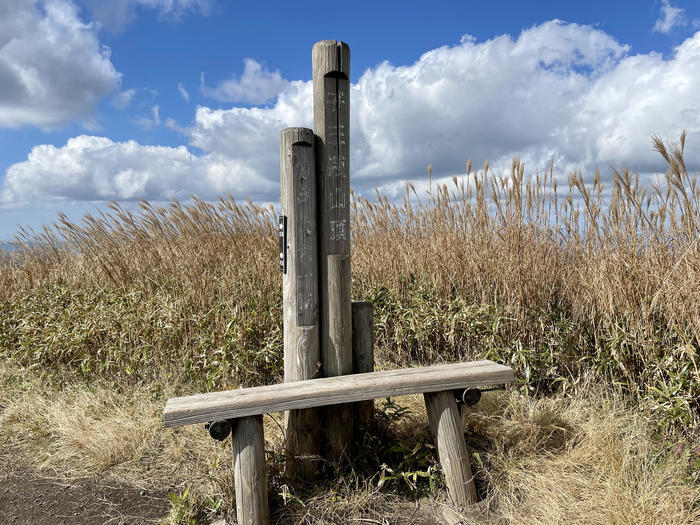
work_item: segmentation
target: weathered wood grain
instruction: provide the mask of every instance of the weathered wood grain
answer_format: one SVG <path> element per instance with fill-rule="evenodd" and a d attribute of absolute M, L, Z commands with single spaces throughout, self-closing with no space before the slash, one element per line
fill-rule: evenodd
<path fill-rule="evenodd" d="M 515 378 L 510 367 L 487 360 L 403 369 L 324 378 L 188 396 L 168 399 L 163 416 L 164 425 L 168 427 L 249 416 L 259 414 L 361 401 L 387 397 L 509 383 Z"/>
<path fill-rule="evenodd" d="M 233 445 L 234 473 L 234 482 L 237 518 L 237 522 L 241 525 L 269 525 L 270 517 L 267 490 L 266 470 L 264 450 L 264 435 L 262 415 L 255 415 L 241 418 L 233 423 L 232 441 Z"/>
<path fill-rule="evenodd" d="M 315 44 L 312 51 L 313 85 L 314 130 L 318 138 L 316 146 L 317 170 L 319 251 L 321 344 L 322 371 L 324 376 L 342 375 L 352 373 L 350 310 L 350 296 L 349 163 L 349 100 L 345 86 L 349 86 L 349 47 L 344 43 L 333 40 L 326 40 Z"/>
<path fill-rule="evenodd" d="M 287 216 L 287 272 L 283 275 L 285 310 L 285 321 L 289 321 L 291 326 L 318 326 L 318 278 L 317 216 L 314 143 L 315 139 L 312 129 L 298 128 L 284 128 L 280 134 L 280 156 L 281 204 L 282 214 Z M 312 374 L 316 367 L 317 360 L 311 364 Z M 294 361 L 291 366 L 298 366 Z"/>
<path fill-rule="evenodd" d="M 461 419 L 453 391 L 441 391 L 437 392 L 425 393 L 424 397 L 431 430 L 438 453 L 439 460 L 444 474 L 449 496 L 455 505 L 464 506 L 477 502 L 477 496 L 466 447 Z"/>
<path fill-rule="evenodd" d="M 317 217 L 314 142 L 315 138 L 312 130 L 305 128 L 285 128 L 280 135 L 281 211 L 287 218 L 287 270 L 283 277 L 284 382 L 305 380 L 318 377 L 320 359 L 318 308 Z M 289 411 L 286 417 L 287 457 L 287 476 L 293 479 L 301 478 L 310 481 L 317 470 L 317 461 L 310 459 L 320 455 L 319 431 L 320 427 L 319 412 L 315 409 Z"/>
<path fill-rule="evenodd" d="M 367 302 L 353 301 L 352 306 L 352 327 L 353 373 L 366 373 L 374 371 L 374 348 L 373 325 L 373 308 L 371 303 Z M 374 400 L 368 400 L 355 403 L 355 426 L 367 428 L 373 418 L 374 406 Z"/>
<path fill-rule="evenodd" d="M 351 314 L 350 220 L 349 137 L 350 50 L 347 44 L 332 39 L 315 43 L 312 53 L 314 130 L 318 138 L 316 143 L 317 169 L 319 252 L 319 292 L 322 375 L 326 377 L 352 373 Z M 353 429 L 351 407 L 337 407 L 322 411 L 325 415 L 326 457 L 336 462 L 348 451 Z"/>
<path fill-rule="evenodd" d="M 326 326 L 328 330 L 325 345 L 321 345 L 322 376 L 328 377 L 352 373 L 352 323 L 350 283 L 350 255 L 328 255 L 326 259 L 327 281 L 321 279 L 320 283 L 327 282 L 327 300 L 325 309 L 328 321 Z M 335 405 L 323 408 L 322 413 L 324 440 L 324 456 L 331 461 L 338 463 L 342 461 L 350 451 L 350 445 L 353 439 L 353 405 Z"/>
<path fill-rule="evenodd" d="M 323 288 L 323 282 L 327 284 L 324 300 L 321 301 L 322 307 L 328 317 L 326 337 L 321 336 L 321 348 L 322 376 L 327 377 L 352 373 L 352 341 L 351 282 L 349 278 L 350 266 L 350 255 L 328 255 L 325 259 L 326 280 L 321 276 L 319 288 Z M 323 311 L 321 317 L 321 330 L 323 330 Z"/>
<path fill-rule="evenodd" d="M 325 40 L 315 44 L 312 52 L 313 86 L 314 130 L 320 142 L 317 152 L 319 182 L 320 214 L 324 244 L 323 249 L 326 254 L 350 255 L 349 202 L 349 157 L 350 145 L 349 140 L 350 80 L 350 50 L 346 43 L 333 40 Z"/>

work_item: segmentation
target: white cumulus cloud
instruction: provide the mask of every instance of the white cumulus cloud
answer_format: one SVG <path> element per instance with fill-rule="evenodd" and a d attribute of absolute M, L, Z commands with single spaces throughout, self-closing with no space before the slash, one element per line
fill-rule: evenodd
<path fill-rule="evenodd" d="M 610 164 L 646 173 L 665 171 L 665 165 L 649 144 L 652 133 L 674 139 L 683 128 L 688 129 L 687 167 L 695 173 L 700 166 L 700 32 L 687 39 L 667 58 L 658 53 L 631 54 L 629 48 L 599 29 L 554 20 L 529 28 L 516 37 L 505 35 L 480 42 L 466 35 L 459 44 L 430 50 L 412 64 L 400 66 L 384 63 L 363 72 L 351 89 L 351 172 L 353 188 L 362 192 L 376 185 L 389 190 L 402 187 L 402 181 L 425 178 L 425 165 L 432 164 L 434 178 L 464 174 L 466 158 L 472 157 L 476 167 L 489 160 L 494 169 L 509 166 L 514 155 L 522 158 L 529 173 L 544 169 L 553 161 L 556 174 L 565 179 L 571 171 L 579 169 L 589 178 L 597 167 L 605 179 Z M 20 200 L 143 198 L 153 200 L 195 194 L 203 198 L 230 193 L 237 197 L 276 202 L 279 192 L 279 131 L 287 126 L 312 126 L 312 82 L 292 81 L 268 107 L 197 108 L 191 127 L 183 128 L 170 118 L 164 124 L 188 137 L 190 149 L 141 146 L 133 142 L 117 143 L 101 137 L 79 137 L 60 147 L 36 146 L 26 161 L 11 166 L 0 194 L 0 202 L 8 203 Z"/>
<path fill-rule="evenodd" d="M 109 50 L 99 44 L 94 27 L 80 20 L 75 4 L 68 0 L 1 0 L 0 5 L 0 127 L 15 128 L 30 125 L 45 128 L 56 128 L 75 120 L 83 120 L 88 122 L 99 99 L 118 89 L 121 77 L 111 62 Z"/>
<path fill-rule="evenodd" d="M 534 155 L 538 161 L 557 145 L 552 136 L 568 124 L 576 112 L 576 105 L 599 77 L 609 71 L 628 49 L 601 31 L 585 26 L 552 21 L 523 31 L 517 40 L 505 35 L 478 44 L 472 37 L 464 37 L 460 45 L 431 50 L 410 66 L 396 67 L 386 63 L 365 72 L 351 93 L 355 132 L 352 136 L 355 172 L 359 178 L 404 178 L 412 171 L 431 163 L 436 174 L 459 170 L 468 156 L 495 161 L 514 155 Z"/>
<path fill-rule="evenodd" d="M 44 145 L 33 148 L 26 161 L 9 167 L 0 196 L 0 203 L 6 208 L 18 207 L 39 199 L 75 201 L 97 201 L 147 199 L 153 200 L 186 199 L 192 194 L 211 199 L 229 192 L 251 191 L 257 186 L 259 198 L 273 190 L 265 180 L 258 180 L 258 175 L 242 162 L 214 155 L 196 156 L 185 147 L 144 146 L 134 141 L 115 142 L 107 138 L 82 135 L 68 140 L 63 147 Z"/>
<path fill-rule="evenodd" d="M 202 94 L 220 101 L 256 104 L 261 104 L 273 98 L 283 91 L 288 87 L 289 82 L 283 79 L 279 71 L 271 72 L 265 69 L 256 61 L 252 59 L 244 59 L 244 70 L 240 78 L 233 77 L 220 83 L 214 88 L 207 87 L 204 82 L 204 73 L 201 78 L 201 88 Z"/>

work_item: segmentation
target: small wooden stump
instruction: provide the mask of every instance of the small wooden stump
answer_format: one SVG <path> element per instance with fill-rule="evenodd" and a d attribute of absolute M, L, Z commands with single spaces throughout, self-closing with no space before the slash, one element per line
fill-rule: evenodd
<path fill-rule="evenodd" d="M 233 422 L 232 437 L 233 445 L 234 479 L 237 519 L 239 525 L 268 525 L 270 522 L 264 449 L 264 436 L 262 415 L 255 415 L 238 419 Z"/>
<path fill-rule="evenodd" d="M 477 496 L 461 423 L 461 419 L 453 391 L 442 391 L 431 393 L 425 393 L 424 397 L 430 426 L 438 453 L 440 463 L 444 474 L 449 496 L 454 504 L 460 506 L 466 506 L 477 502 Z"/>

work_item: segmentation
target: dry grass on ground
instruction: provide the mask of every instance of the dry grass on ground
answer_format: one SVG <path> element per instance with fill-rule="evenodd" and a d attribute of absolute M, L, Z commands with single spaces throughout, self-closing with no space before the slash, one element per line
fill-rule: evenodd
<path fill-rule="evenodd" d="M 473 464 L 484 501 L 473 512 L 480 523 L 565 524 L 691 524 L 700 521 L 700 478 L 687 476 L 693 464 L 700 462 L 700 444 L 689 440 L 661 443 L 654 436 L 654 427 L 641 410 L 595 392 L 582 399 L 532 399 L 515 392 L 487 394 L 479 405 L 467 415 L 466 423 Z M 0 400 L 0 446 L 11 448 L 40 467 L 61 476 L 74 477 L 98 474 L 143 487 L 166 487 L 177 495 L 188 489 L 188 498 L 175 510 L 202 516 L 222 499 L 232 498 L 230 444 L 213 442 L 199 426 L 163 430 L 160 419 L 164 399 L 141 387 L 116 391 L 108 385 L 74 386 L 60 389 L 43 386 L 25 372 L 4 368 Z M 299 492 L 281 481 L 278 462 L 270 460 L 274 512 L 280 523 L 348 523 L 348 518 L 384 519 L 419 502 L 429 507 L 447 500 L 439 481 L 432 491 L 426 478 L 420 478 L 412 490 L 410 475 L 380 483 L 382 467 L 375 463 L 373 476 L 345 472 L 329 484 Z M 397 475 L 435 461 L 408 457 L 413 446 L 428 444 L 426 418 L 420 395 L 393 400 L 407 410 L 391 424 L 389 438 L 377 448 L 394 446 L 404 450 L 389 466 Z M 283 435 L 276 422 L 266 417 L 267 449 L 279 457 Z M 22 377 L 23 393 L 13 388 Z"/>
<path fill-rule="evenodd" d="M 700 469 L 700 187 L 683 162 L 685 134 L 676 146 L 653 137 L 653 145 L 669 166 L 659 181 L 642 181 L 628 170 L 614 171 L 610 182 L 571 173 L 562 190 L 552 169 L 529 178 L 516 158 L 508 175 L 467 169 L 467 177 L 423 193 L 408 185 L 403 202 L 355 197 L 352 204 L 353 297 L 373 303 L 377 366 L 384 368 L 486 358 L 512 365 L 519 383 L 498 403 L 486 403 L 468 420 L 480 486 L 485 496 L 479 520 L 489 523 L 689 523 L 700 518 L 698 473 Z M 0 252 L 0 437 L 3 445 L 64 476 L 99 473 L 138 483 L 164 484 L 174 489 L 172 523 L 232 510 L 230 450 L 205 438 L 200 427 L 163 431 L 159 415 L 167 395 L 277 382 L 282 376 L 281 291 L 273 210 L 228 199 L 213 204 L 200 201 L 156 207 L 144 202 L 132 212 L 115 205 L 101 215 L 75 223 L 62 216 L 54 226 L 20 235 L 15 253 Z M 395 421 L 381 438 L 367 444 L 367 461 L 307 492 L 288 487 L 279 470 L 281 436 L 277 424 L 268 417 L 272 500 L 280 521 L 303 523 L 347 523 L 348 516 L 382 520 L 417 498 L 430 502 L 443 496 L 425 427 L 388 408 L 384 419 Z"/>

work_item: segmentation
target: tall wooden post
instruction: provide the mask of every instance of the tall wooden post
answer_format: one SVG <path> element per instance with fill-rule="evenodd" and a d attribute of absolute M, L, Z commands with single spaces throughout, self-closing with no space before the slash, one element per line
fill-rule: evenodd
<path fill-rule="evenodd" d="M 325 377 L 349 374 L 353 372 L 351 337 L 351 285 L 349 199 L 350 195 L 349 172 L 349 103 L 350 81 L 350 52 L 347 44 L 333 40 L 316 42 L 312 51 L 314 107 L 314 129 L 318 138 L 316 146 L 317 169 L 319 249 L 319 292 L 322 372 Z M 326 411 L 325 427 L 327 431 L 328 458 L 337 461 L 347 454 L 352 440 L 352 406 L 329 407 Z"/>
<path fill-rule="evenodd" d="M 319 376 L 319 340 L 317 218 L 314 141 L 315 137 L 312 130 L 305 128 L 287 128 L 281 131 L 280 139 L 281 193 L 280 253 L 283 278 L 284 382 L 312 379 Z M 287 475 L 292 478 L 312 479 L 318 469 L 320 420 L 318 409 L 290 410 L 286 417 L 287 447 L 289 458 L 287 465 Z"/>
<path fill-rule="evenodd" d="M 352 340 L 353 362 L 353 373 L 366 373 L 374 371 L 373 309 L 371 302 L 352 301 Z M 355 409 L 356 427 L 367 429 L 372 420 L 374 409 L 374 400 L 356 402 Z"/>

